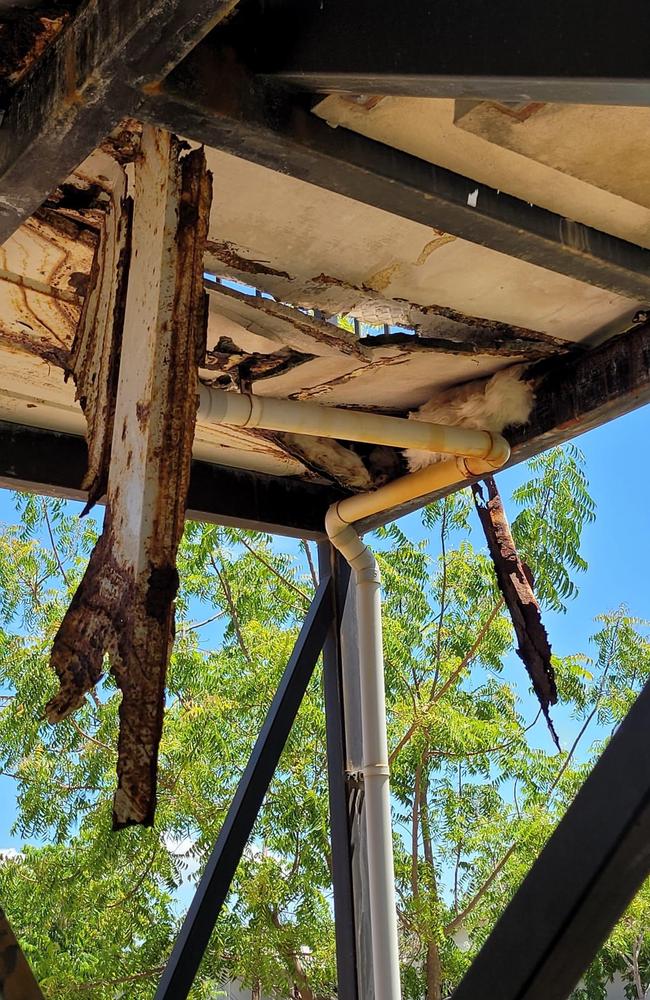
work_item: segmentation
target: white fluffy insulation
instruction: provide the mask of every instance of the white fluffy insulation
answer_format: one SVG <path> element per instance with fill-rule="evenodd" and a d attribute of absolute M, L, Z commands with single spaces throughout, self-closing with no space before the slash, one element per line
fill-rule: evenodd
<path fill-rule="evenodd" d="M 526 365 L 516 365 L 500 371 L 490 378 L 477 380 L 439 393 L 418 409 L 409 413 L 410 419 L 445 425 L 461 426 L 473 429 L 482 429 L 499 433 L 509 426 L 523 425 L 528 421 L 534 401 L 534 392 L 532 386 L 522 378 Z M 415 471 L 448 456 L 437 453 L 407 449 L 405 454 L 410 470 Z"/>

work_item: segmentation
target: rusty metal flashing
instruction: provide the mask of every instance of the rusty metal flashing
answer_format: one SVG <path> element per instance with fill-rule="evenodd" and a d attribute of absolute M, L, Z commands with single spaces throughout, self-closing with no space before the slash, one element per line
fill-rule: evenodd
<path fill-rule="evenodd" d="M 148 128 L 143 138 L 142 154 L 136 165 L 132 248 L 108 479 L 107 506 L 102 534 L 91 555 L 88 567 L 54 640 L 50 662 L 60 679 L 60 690 L 47 706 L 47 718 L 54 723 L 76 709 L 101 676 L 105 652 L 122 695 L 118 752 L 118 786 L 114 800 L 114 827 L 153 822 L 156 798 L 157 751 L 162 727 L 166 670 L 173 640 L 174 600 L 179 582 L 175 562 L 184 522 L 197 403 L 198 366 L 205 353 L 207 301 L 203 291 L 202 258 L 211 201 L 211 183 L 202 149 L 182 156 L 183 144 L 168 134 Z M 105 364 L 109 359 L 102 345 L 98 350 Z"/>
<path fill-rule="evenodd" d="M 6 239 L 26 217 L 33 213 L 50 193 L 126 116 L 135 115 L 145 100 L 144 88 L 154 89 L 200 38 L 233 10 L 236 0 L 87 0 L 10 93 L 0 132 L 0 180 L 4 194 L 0 203 L 0 242 Z"/>
<path fill-rule="evenodd" d="M 517 652 L 527 671 L 556 746 L 561 751 L 558 737 L 549 714 L 549 707 L 557 703 L 557 691 L 550 644 L 533 588 L 533 581 L 529 568 L 521 561 L 514 542 L 501 497 L 493 476 L 487 476 L 480 482 L 472 485 L 472 492 L 477 513 L 484 532 L 495 570 L 498 585 L 509 612 L 518 642 Z M 483 492 L 483 485 L 487 491 L 487 501 Z"/>
<path fill-rule="evenodd" d="M 124 174 L 122 188 L 114 193 L 105 215 L 82 312 L 66 368 L 66 377 L 71 374 L 76 386 L 76 396 L 87 419 L 88 463 L 82 486 L 89 493 L 84 513 L 105 493 L 108 481 L 126 301 L 128 276 L 131 252 L 132 199 L 126 196 L 126 178 Z"/>

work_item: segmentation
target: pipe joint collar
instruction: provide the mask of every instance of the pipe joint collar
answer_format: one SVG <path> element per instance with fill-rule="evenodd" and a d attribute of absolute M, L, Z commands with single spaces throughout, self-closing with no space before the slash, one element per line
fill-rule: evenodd
<path fill-rule="evenodd" d="M 361 768 L 360 772 L 365 778 L 380 777 L 389 777 L 390 773 L 389 765 L 387 764 L 364 764 Z"/>

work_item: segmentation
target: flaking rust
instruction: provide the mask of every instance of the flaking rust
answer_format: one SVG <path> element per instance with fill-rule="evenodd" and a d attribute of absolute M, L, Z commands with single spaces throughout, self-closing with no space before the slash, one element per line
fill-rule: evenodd
<path fill-rule="evenodd" d="M 483 528 L 493 562 L 498 585 L 510 614 L 518 643 L 517 652 L 527 671 L 554 741 L 560 750 L 560 744 L 549 714 L 549 707 L 557 702 L 557 691 L 550 644 L 546 630 L 542 622 L 539 605 L 534 595 L 532 576 L 529 569 L 521 560 L 518 554 L 499 492 L 493 477 L 489 476 L 481 483 L 474 484 L 472 488 L 476 509 Z M 484 499 L 483 484 L 486 488 L 488 499 Z"/>
<path fill-rule="evenodd" d="M 178 586 L 176 557 L 184 522 L 197 404 L 198 366 L 205 354 L 207 302 L 203 287 L 203 253 L 213 188 L 202 149 L 185 154 L 183 144 L 166 132 L 145 127 L 141 154 L 136 163 L 131 252 L 108 474 L 106 514 L 103 531 L 54 642 L 50 661 L 60 679 L 60 690 L 47 707 L 48 720 L 55 723 L 76 709 L 101 676 L 105 652 L 122 695 L 118 755 L 118 785 L 114 800 L 113 820 L 115 829 L 136 823 L 152 824 L 155 809 L 158 746 L 162 729 L 166 670 L 173 642 L 174 602 Z M 110 378 L 104 345 L 96 345 L 96 357 L 105 366 L 100 378 Z"/>
<path fill-rule="evenodd" d="M 124 323 L 131 248 L 132 200 L 126 193 L 126 177 L 124 173 L 122 186 L 111 194 L 111 200 L 104 216 L 97 250 L 91 270 L 82 312 L 68 360 L 66 376 L 71 374 L 76 386 L 76 396 L 87 420 L 88 462 L 82 486 L 89 496 L 84 514 L 104 495 L 107 488 Z"/>

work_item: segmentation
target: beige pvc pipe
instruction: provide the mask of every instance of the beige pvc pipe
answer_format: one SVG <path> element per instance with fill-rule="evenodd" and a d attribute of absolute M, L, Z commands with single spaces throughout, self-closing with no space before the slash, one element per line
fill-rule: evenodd
<path fill-rule="evenodd" d="M 299 401 L 262 397 L 246 393 L 239 393 L 201 385 L 197 420 L 207 423 L 223 423 L 241 427 L 256 428 L 385 445 L 476 458 L 495 458 L 506 451 L 508 446 L 504 439 L 487 431 L 447 426 L 325 406 Z"/>
<path fill-rule="evenodd" d="M 501 467 L 509 458 L 510 448 L 503 436 L 484 431 L 438 425 L 306 403 L 241 394 L 200 386 L 199 420 L 387 445 L 450 454 L 458 457 L 439 461 L 370 492 L 352 496 L 333 504 L 327 513 L 325 525 L 330 541 L 343 555 L 353 568 L 357 607 L 363 755 L 364 801 L 366 816 L 372 960 L 375 1000 L 399 1000 L 401 996 L 390 797 L 381 612 L 380 575 L 374 556 L 353 526 L 356 522 L 409 501 Z"/>

